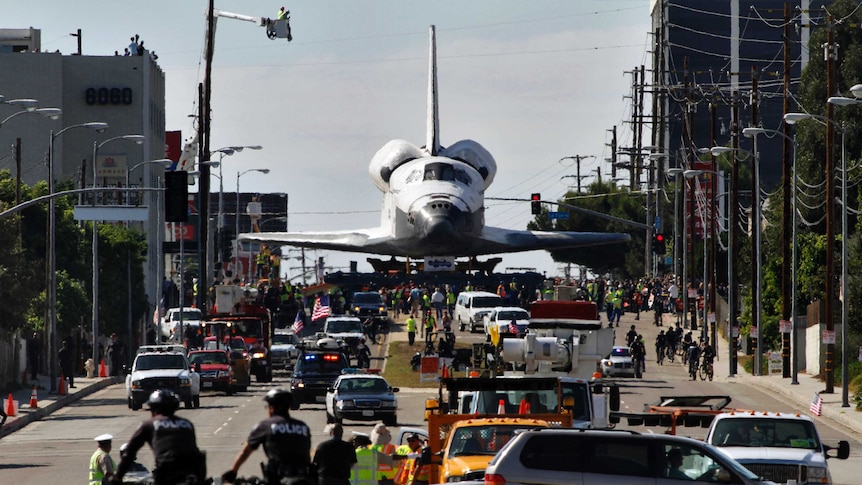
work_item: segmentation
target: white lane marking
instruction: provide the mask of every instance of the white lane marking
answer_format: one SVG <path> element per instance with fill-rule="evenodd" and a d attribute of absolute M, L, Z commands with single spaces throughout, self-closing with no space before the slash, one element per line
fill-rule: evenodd
<path fill-rule="evenodd" d="M 213 435 L 214 433 L 214 435 L 219 433 L 219 431 L 223 429 L 223 426 L 218 428 L 214 431 Z"/>

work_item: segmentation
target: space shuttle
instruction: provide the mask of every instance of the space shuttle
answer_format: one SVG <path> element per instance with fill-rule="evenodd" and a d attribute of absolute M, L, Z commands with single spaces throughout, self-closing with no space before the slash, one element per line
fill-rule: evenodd
<path fill-rule="evenodd" d="M 383 195 L 380 226 L 375 228 L 322 232 L 280 232 L 246 233 L 239 235 L 239 239 L 267 244 L 407 257 L 418 259 L 436 257 L 472 257 L 480 255 L 581 247 L 628 242 L 631 236 L 622 233 L 556 232 L 514 230 L 485 226 L 484 194 L 493 181 L 497 170 L 495 159 L 483 146 L 472 140 L 461 140 L 445 147 L 440 144 L 439 127 L 435 29 L 432 24 L 430 31 L 429 76 L 426 144 L 422 148 L 402 139 L 389 140 L 373 157 L 369 166 L 370 177 Z"/>

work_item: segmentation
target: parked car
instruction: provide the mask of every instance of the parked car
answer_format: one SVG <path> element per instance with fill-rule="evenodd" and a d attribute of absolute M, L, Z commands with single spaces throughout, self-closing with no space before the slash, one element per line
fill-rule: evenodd
<path fill-rule="evenodd" d="M 627 431 L 607 431 L 552 428 L 523 431 L 515 436 L 498 453 L 487 467 L 484 480 L 486 485 L 539 485 L 580 484 L 587 485 L 615 483 L 624 484 L 649 483 L 659 485 L 683 483 L 727 483 L 747 485 L 774 483 L 765 481 L 716 448 L 701 441 L 679 436 L 655 434 L 643 434 Z"/>
<path fill-rule="evenodd" d="M 614 346 L 609 354 L 605 358 L 601 360 L 602 377 L 635 377 L 635 371 L 629 347 L 623 346 Z"/>
<path fill-rule="evenodd" d="M 190 363 L 200 375 L 202 391 L 209 390 L 223 391 L 230 395 L 235 394 L 235 387 L 232 385 L 233 375 L 232 369 L 230 364 L 229 351 L 225 350 L 198 350 L 189 352 L 188 357 Z"/>
<path fill-rule="evenodd" d="M 336 379 L 332 386 L 328 388 L 325 396 L 327 420 L 328 423 L 334 422 L 341 423 L 343 419 L 347 419 L 363 421 L 381 421 L 388 426 L 397 424 L 397 399 L 394 393 L 398 392 L 399 388 L 393 388 L 382 376 L 371 374 L 344 374 Z"/>
<path fill-rule="evenodd" d="M 524 336 L 529 323 L 530 314 L 527 311 L 519 307 L 495 307 L 491 312 L 483 316 L 483 326 L 486 337 L 490 338 L 489 328 L 493 325 L 497 327 L 500 334 L 513 334 L 511 324 L 514 320 L 518 336 Z"/>

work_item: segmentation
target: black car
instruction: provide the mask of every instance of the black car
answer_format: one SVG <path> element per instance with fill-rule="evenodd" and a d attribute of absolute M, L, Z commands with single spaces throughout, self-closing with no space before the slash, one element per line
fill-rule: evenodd
<path fill-rule="evenodd" d="M 351 314 L 362 319 L 371 318 L 384 320 L 388 318 L 388 311 L 386 303 L 381 295 L 376 292 L 357 292 L 354 293 L 350 309 Z"/>
<path fill-rule="evenodd" d="M 300 404 L 324 404 L 327 390 L 342 373 L 343 369 L 349 367 L 349 361 L 345 354 L 339 350 L 312 348 L 303 348 L 297 358 L 290 384 L 293 395 L 293 410 L 299 409 Z"/>

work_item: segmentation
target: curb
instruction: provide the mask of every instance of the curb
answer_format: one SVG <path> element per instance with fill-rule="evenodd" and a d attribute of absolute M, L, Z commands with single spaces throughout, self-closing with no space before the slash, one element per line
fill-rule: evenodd
<path fill-rule="evenodd" d="M 0 438 L 15 432 L 32 422 L 40 420 L 58 410 L 85 397 L 90 395 L 109 386 L 123 382 L 123 378 L 118 376 L 104 379 L 85 387 L 78 391 L 72 394 L 68 394 L 55 400 L 50 404 L 43 408 L 41 407 L 9 422 L 0 429 Z"/>

